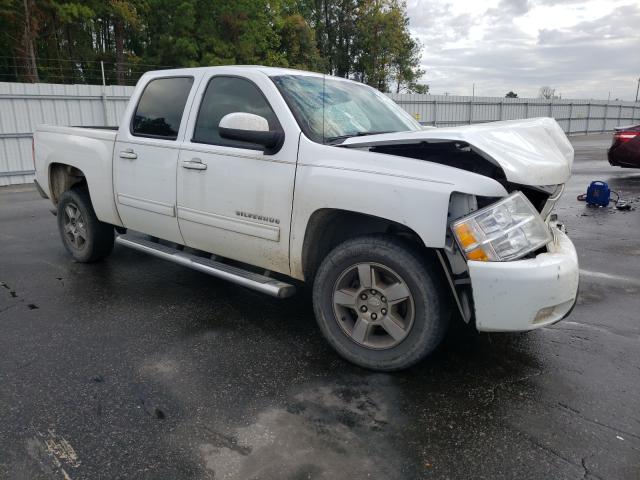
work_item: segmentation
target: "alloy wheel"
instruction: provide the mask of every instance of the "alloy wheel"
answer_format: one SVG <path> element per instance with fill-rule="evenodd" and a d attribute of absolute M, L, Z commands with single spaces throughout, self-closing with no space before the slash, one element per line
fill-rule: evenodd
<path fill-rule="evenodd" d="M 81 250 L 85 246 L 87 239 L 87 233 L 85 220 L 79 208 L 75 203 L 69 202 L 64 209 L 64 219 L 63 223 L 64 229 L 64 233 L 67 239 L 74 248 Z"/>
<path fill-rule="evenodd" d="M 381 264 L 368 262 L 354 265 L 344 270 L 338 278 L 334 286 L 333 301 L 335 318 L 343 331 L 352 341 L 367 348 L 382 350 L 395 347 L 407 337 L 413 325 L 415 317 L 415 306 L 413 297 L 406 282 L 392 269 Z"/>

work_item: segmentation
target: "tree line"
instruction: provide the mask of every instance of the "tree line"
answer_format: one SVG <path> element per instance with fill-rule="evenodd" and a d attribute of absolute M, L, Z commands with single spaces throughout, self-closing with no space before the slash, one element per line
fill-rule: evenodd
<path fill-rule="evenodd" d="M 0 81 L 101 84 L 103 71 L 108 84 L 133 85 L 145 71 L 164 68 L 246 64 L 258 64 L 318 71 L 364 82 L 382 91 L 426 93 L 428 87 L 418 81 L 424 73 L 420 66 L 421 44 L 410 35 L 405 0 L 46 0 L 0 0 Z"/>

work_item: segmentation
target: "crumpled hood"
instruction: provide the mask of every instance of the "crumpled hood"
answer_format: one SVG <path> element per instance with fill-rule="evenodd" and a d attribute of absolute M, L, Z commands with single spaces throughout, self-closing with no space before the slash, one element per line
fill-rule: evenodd
<path fill-rule="evenodd" d="M 522 120 L 503 121 L 448 128 L 431 128 L 420 131 L 402 132 L 349 138 L 340 145 L 347 147 L 363 147 L 368 146 L 418 143 L 423 141 L 438 140 L 461 141 L 468 143 L 480 154 L 501 167 L 508 181 L 520 184 L 536 186 L 561 184 L 566 182 L 570 176 L 575 151 L 562 129 L 554 119 L 545 117 Z"/>

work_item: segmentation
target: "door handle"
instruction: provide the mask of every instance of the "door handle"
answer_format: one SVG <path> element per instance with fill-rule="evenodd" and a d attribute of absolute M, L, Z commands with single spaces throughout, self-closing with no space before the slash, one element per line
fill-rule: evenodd
<path fill-rule="evenodd" d="M 133 149 L 129 148 L 126 149 L 119 152 L 119 157 L 124 159 L 128 159 L 132 160 L 137 159 L 137 155 L 134 151 Z"/>
<path fill-rule="evenodd" d="M 182 167 L 187 169 L 200 170 L 206 170 L 207 168 L 207 164 L 203 163 L 201 159 L 197 158 L 193 158 L 193 159 L 187 161 L 183 161 L 182 163 Z"/>

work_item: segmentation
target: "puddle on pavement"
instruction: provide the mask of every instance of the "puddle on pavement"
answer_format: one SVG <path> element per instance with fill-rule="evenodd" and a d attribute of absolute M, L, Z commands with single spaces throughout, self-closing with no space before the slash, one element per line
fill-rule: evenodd
<path fill-rule="evenodd" d="M 288 478 L 312 478 L 323 479 L 346 478 L 392 478 L 396 466 L 389 465 L 389 458 L 393 458 L 393 447 L 387 435 L 388 430 L 397 428 L 398 417 L 394 413 L 394 426 L 389 426 L 390 402 L 384 387 L 380 390 L 365 384 L 350 386 L 323 386 L 311 387 L 294 395 L 285 408 L 268 408 L 260 412 L 253 423 L 236 429 L 231 436 L 210 432 L 208 441 L 199 445 L 199 451 L 208 470 L 213 471 L 216 478 L 233 480 L 251 478 L 271 479 Z"/>

